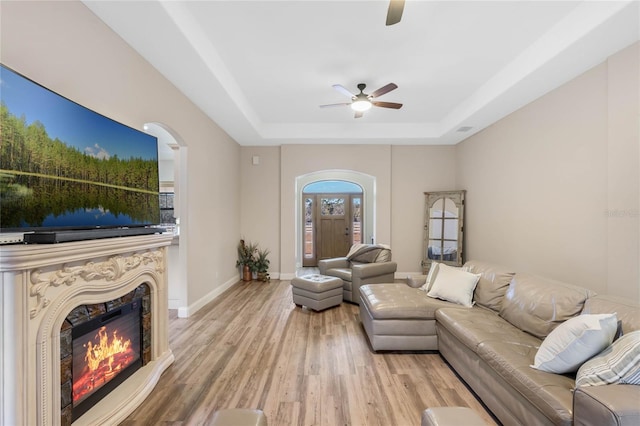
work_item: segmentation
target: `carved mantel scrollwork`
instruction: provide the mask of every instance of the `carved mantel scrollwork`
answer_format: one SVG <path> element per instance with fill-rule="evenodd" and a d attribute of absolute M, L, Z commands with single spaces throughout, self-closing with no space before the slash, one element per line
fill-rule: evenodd
<path fill-rule="evenodd" d="M 107 281 L 114 281 L 120 279 L 124 274 L 141 266 L 154 262 L 156 272 L 163 273 L 165 267 L 163 253 L 160 249 L 141 253 L 137 253 L 124 257 L 120 255 L 111 257 L 102 262 L 88 262 L 83 265 L 75 266 L 64 266 L 60 269 L 44 276 L 40 270 L 31 271 L 30 278 L 31 285 L 30 296 L 36 298 L 36 306 L 30 310 L 30 319 L 34 318 L 51 302 L 46 297 L 46 293 L 50 287 L 58 287 L 62 285 L 72 286 L 79 277 L 86 282 L 89 281 L 103 279 Z"/>

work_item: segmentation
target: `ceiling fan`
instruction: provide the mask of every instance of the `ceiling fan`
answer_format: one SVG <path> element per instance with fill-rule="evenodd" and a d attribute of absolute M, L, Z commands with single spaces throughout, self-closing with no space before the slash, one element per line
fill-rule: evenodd
<path fill-rule="evenodd" d="M 394 83 L 390 83 L 376 90 L 370 94 L 367 94 L 363 92 L 367 84 L 361 83 L 357 85 L 360 92 L 359 94 L 354 94 L 340 84 L 335 84 L 332 87 L 341 93 L 351 98 L 351 102 L 324 105 L 320 105 L 320 108 L 342 106 L 350 106 L 355 112 L 355 118 L 359 118 L 363 116 L 364 111 L 368 110 L 373 106 L 386 108 L 399 109 L 401 108 L 403 104 L 391 102 L 387 102 L 373 101 L 373 99 L 383 95 L 399 87 Z"/>
<path fill-rule="evenodd" d="M 404 8 L 405 0 L 390 0 L 386 22 L 387 26 L 393 25 L 400 22 Z"/>

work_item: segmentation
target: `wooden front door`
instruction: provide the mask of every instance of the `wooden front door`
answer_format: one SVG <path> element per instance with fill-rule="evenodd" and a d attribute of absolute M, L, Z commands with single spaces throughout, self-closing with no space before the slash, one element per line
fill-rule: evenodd
<path fill-rule="evenodd" d="M 318 249 L 318 260 L 337 257 L 345 256 L 348 252 L 351 245 L 351 216 L 350 212 L 351 198 L 350 194 L 319 194 L 316 198 L 316 216 L 318 223 L 316 238 L 316 245 Z"/>
<path fill-rule="evenodd" d="M 323 259 L 346 256 L 352 244 L 362 242 L 362 193 L 346 194 L 327 193 L 325 194 L 303 194 L 304 213 L 303 226 L 303 259 L 302 266 L 307 267 L 316 267 L 318 260 Z"/>

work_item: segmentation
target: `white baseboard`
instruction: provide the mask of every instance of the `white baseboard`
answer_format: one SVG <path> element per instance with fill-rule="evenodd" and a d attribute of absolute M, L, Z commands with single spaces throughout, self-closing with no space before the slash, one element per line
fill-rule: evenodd
<path fill-rule="evenodd" d="M 200 309 L 207 304 L 212 301 L 229 288 L 240 280 L 239 276 L 230 279 L 224 283 L 220 286 L 215 288 L 210 292 L 195 302 L 190 305 L 186 307 L 178 307 L 178 318 L 187 318 L 192 315 Z"/>
<path fill-rule="evenodd" d="M 187 318 L 192 315 L 204 306 L 212 301 L 225 291 L 227 290 L 233 285 L 241 280 L 241 276 L 237 276 L 227 281 L 187 307 L 172 307 L 170 301 L 169 309 L 178 309 L 178 318 Z M 271 279 L 283 279 L 278 271 L 273 273 L 269 272 Z"/>

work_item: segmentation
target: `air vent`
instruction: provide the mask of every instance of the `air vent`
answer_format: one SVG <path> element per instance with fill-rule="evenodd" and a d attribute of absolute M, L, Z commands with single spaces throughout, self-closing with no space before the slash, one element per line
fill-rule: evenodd
<path fill-rule="evenodd" d="M 457 132 L 466 132 L 472 129 L 474 127 L 468 126 L 464 126 L 459 128 L 458 127 Z"/>

